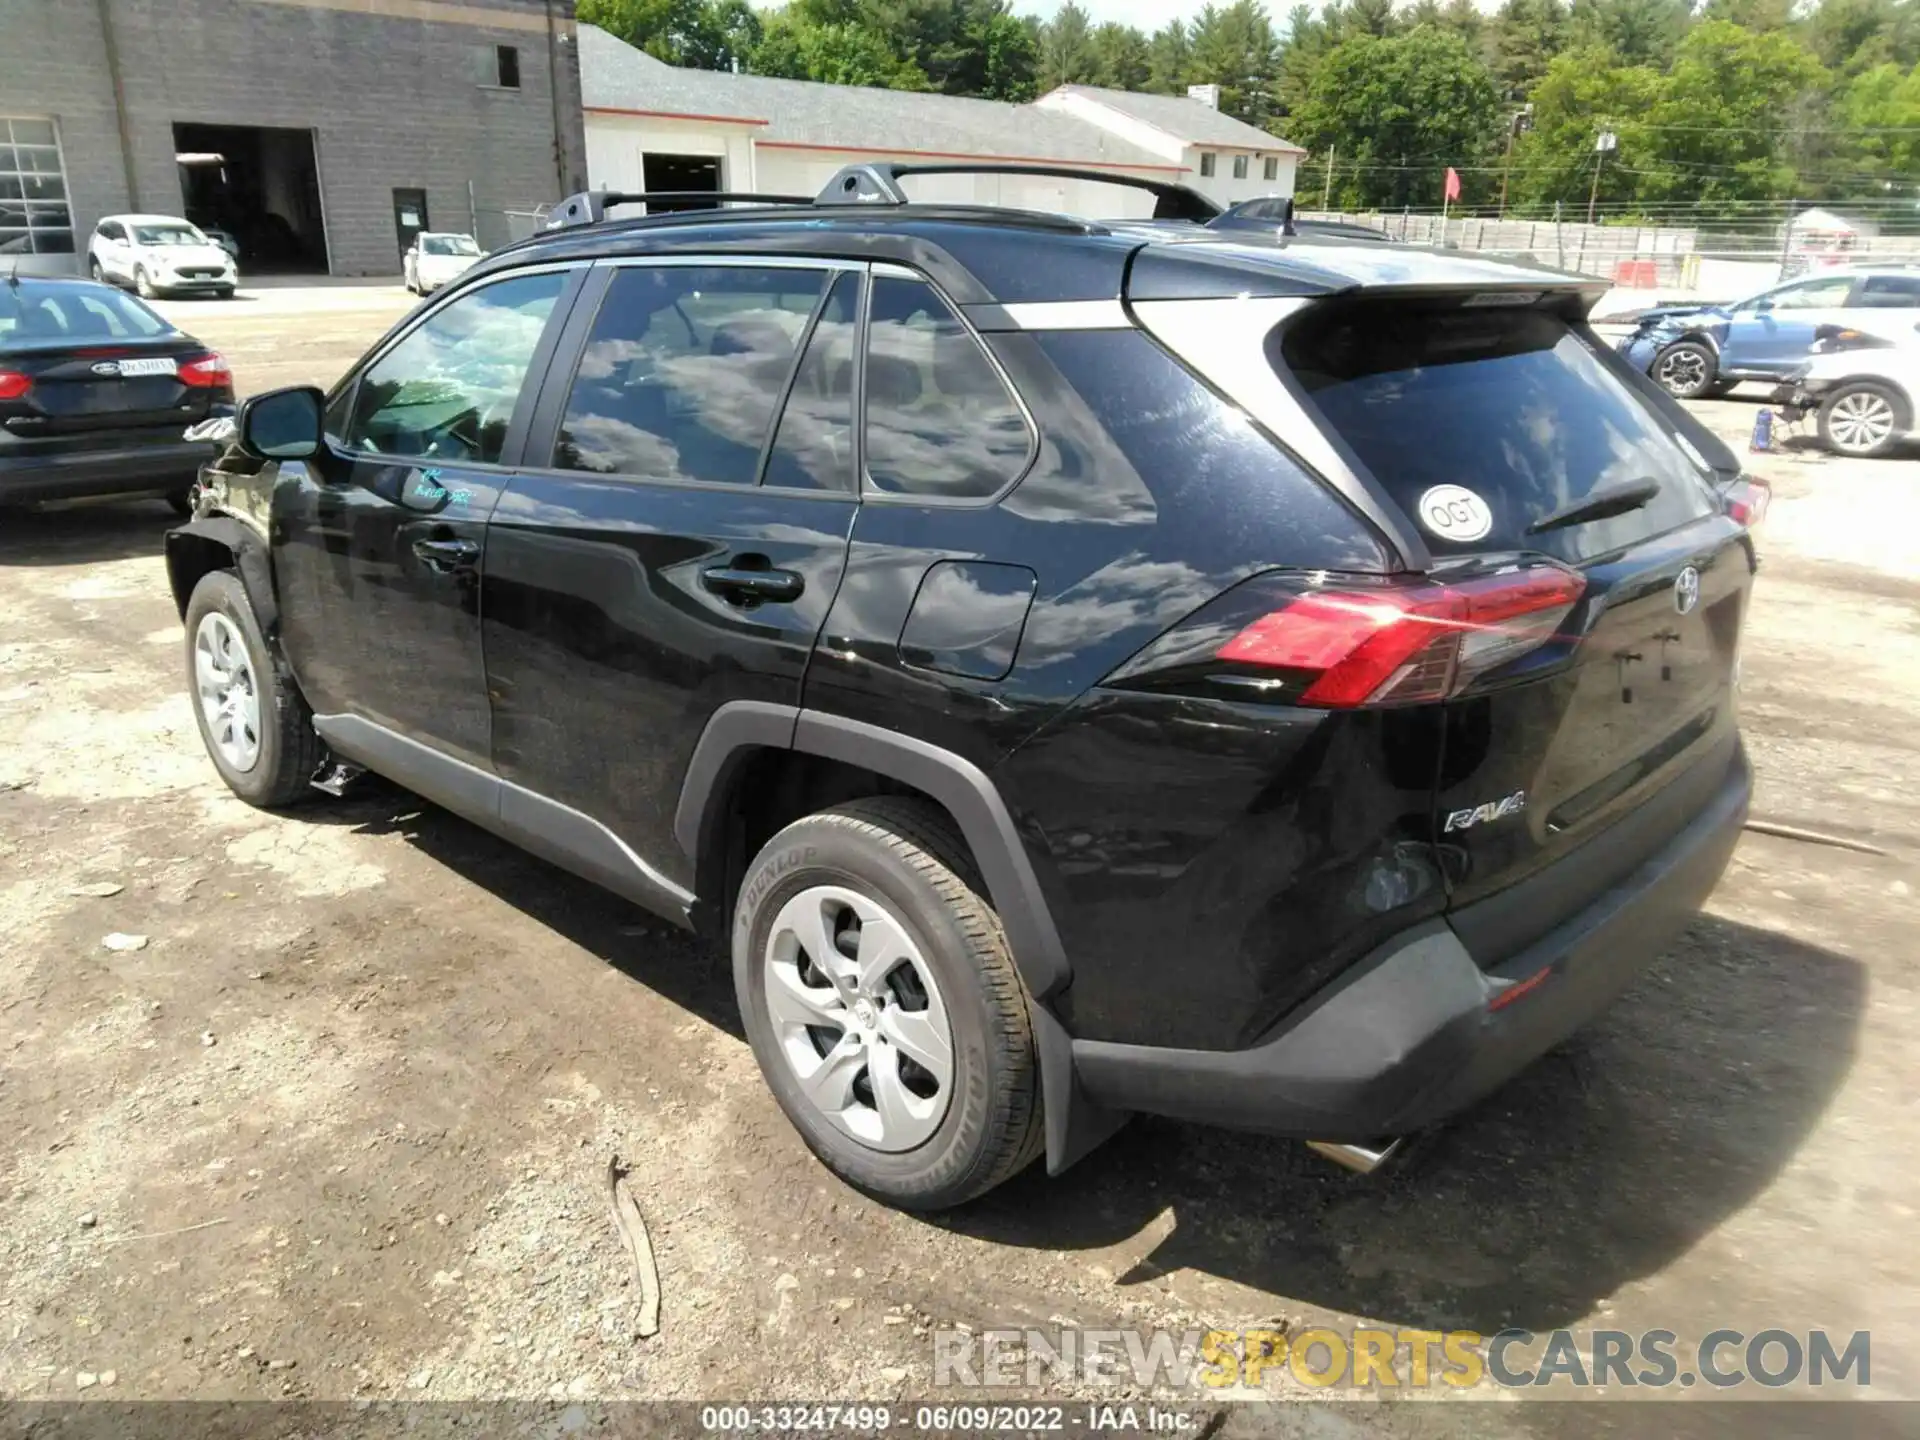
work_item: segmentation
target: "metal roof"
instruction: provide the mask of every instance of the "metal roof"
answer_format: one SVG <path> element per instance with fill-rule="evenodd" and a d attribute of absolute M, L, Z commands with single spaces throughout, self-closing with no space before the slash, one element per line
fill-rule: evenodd
<path fill-rule="evenodd" d="M 1093 124 L 1058 111 L 988 100 L 689 69 L 668 65 L 589 24 L 578 26 L 583 100 L 586 110 L 750 125 L 756 144 L 883 154 L 1059 162 L 1173 174 L 1183 170 L 1162 156 L 1114 137 Z"/>
<path fill-rule="evenodd" d="M 1151 125 L 1173 138 L 1193 144 L 1222 146 L 1260 151 L 1305 154 L 1305 149 L 1236 119 L 1208 105 L 1188 97 L 1117 90 L 1076 84 L 1062 86 L 1049 93 L 1075 95 L 1095 101 L 1131 118 Z"/>

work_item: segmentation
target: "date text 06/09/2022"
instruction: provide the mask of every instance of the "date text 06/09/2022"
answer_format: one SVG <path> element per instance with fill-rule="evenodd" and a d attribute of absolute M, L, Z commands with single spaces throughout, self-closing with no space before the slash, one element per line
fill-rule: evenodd
<path fill-rule="evenodd" d="M 833 1434 L 874 1434 L 895 1431 L 1024 1435 L 1049 1431 L 1103 1434 L 1123 1432 L 1178 1434 L 1195 1432 L 1203 1425 L 1207 1412 L 1152 1404 L 1113 1403 L 1055 1404 L 961 1404 L 900 1406 L 856 1404 L 707 1405 L 700 1412 L 701 1429 L 707 1433 Z"/>

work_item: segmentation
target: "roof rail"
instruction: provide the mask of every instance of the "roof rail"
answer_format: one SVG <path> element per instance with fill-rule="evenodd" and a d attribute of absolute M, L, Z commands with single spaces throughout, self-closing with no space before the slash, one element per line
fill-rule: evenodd
<path fill-rule="evenodd" d="M 1185 220 L 1203 224 L 1220 214 L 1221 206 L 1185 185 L 1116 172 L 1064 166 L 952 162 L 924 162 L 905 163 L 884 161 L 847 166 L 831 179 L 814 202 L 821 205 L 866 204 L 904 205 L 912 202 L 898 182 L 902 176 L 946 174 L 1032 175 L 1094 182 L 1144 190 L 1156 197 L 1155 219 Z"/>
<path fill-rule="evenodd" d="M 553 208 L 547 222 L 546 229 L 558 229 L 599 223 L 607 218 L 606 212 L 619 205 L 696 202 L 716 207 L 731 202 L 772 205 L 809 205 L 815 203 L 813 197 L 779 194 L 701 191 L 624 192 L 589 189 L 569 197 Z"/>

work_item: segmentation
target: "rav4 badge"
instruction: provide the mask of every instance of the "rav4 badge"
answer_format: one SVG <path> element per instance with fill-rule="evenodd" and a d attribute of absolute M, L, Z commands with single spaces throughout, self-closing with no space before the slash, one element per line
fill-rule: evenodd
<path fill-rule="evenodd" d="M 1443 834 L 1464 830 L 1486 823 L 1510 817 L 1524 811 L 1526 804 L 1526 792 L 1522 790 L 1500 800 L 1449 812 L 1443 828 Z"/>

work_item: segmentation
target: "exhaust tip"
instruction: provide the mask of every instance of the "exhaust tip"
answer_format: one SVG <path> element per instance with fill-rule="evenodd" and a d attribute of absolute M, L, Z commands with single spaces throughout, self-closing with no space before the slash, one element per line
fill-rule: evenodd
<path fill-rule="evenodd" d="M 1316 1141 L 1305 1142 L 1309 1149 L 1345 1168 L 1361 1174 L 1371 1174 L 1395 1154 L 1403 1143 L 1402 1138 L 1394 1138 L 1377 1147 L 1336 1142 Z"/>

